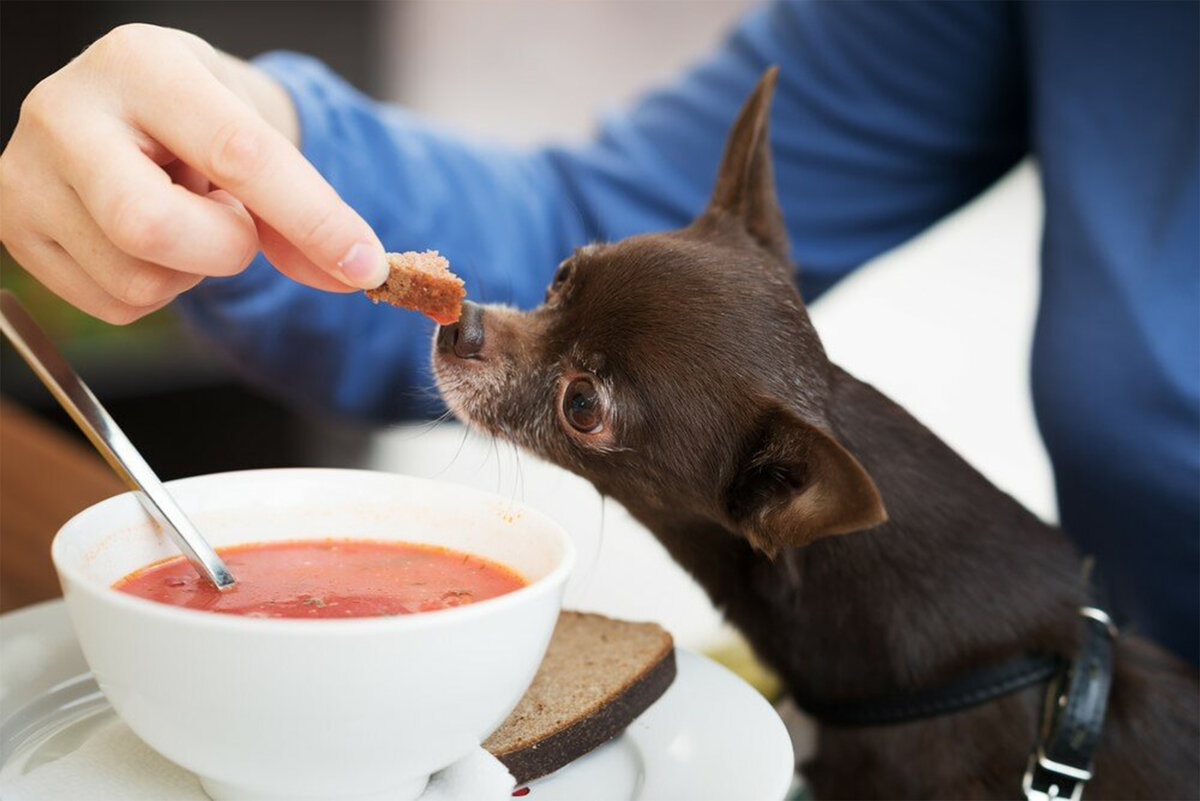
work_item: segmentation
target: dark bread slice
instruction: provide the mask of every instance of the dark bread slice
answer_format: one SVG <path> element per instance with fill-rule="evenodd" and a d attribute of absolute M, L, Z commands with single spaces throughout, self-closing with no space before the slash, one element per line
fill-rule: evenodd
<path fill-rule="evenodd" d="M 367 296 L 375 303 L 382 301 L 392 305 L 420 311 L 444 326 L 460 318 L 462 301 L 466 294 L 463 281 L 449 270 L 449 262 L 436 251 L 416 252 L 409 251 L 402 253 L 386 253 L 389 269 L 389 274 L 384 284 L 376 289 L 366 291 Z"/>
<path fill-rule="evenodd" d="M 560 616 L 545 657 L 531 685 L 513 712 L 482 745 L 505 765 L 520 784 L 555 771 L 618 735 L 667 690 L 677 674 L 672 636 L 657 624 L 620 621 L 595 614 L 565 611 Z"/>

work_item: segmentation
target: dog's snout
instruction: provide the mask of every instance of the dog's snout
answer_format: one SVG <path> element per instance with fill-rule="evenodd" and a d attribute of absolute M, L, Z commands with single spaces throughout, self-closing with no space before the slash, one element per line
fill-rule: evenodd
<path fill-rule="evenodd" d="M 452 353 L 460 358 L 478 358 L 484 343 L 483 307 L 468 301 L 463 301 L 461 317 L 457 322 L 439 327 L 437 338 L 437 348 L 444 353 Z"/>

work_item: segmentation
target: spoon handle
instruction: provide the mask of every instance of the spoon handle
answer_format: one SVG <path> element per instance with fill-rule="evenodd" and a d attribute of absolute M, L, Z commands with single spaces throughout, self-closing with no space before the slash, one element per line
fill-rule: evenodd
<path fill-rule="evenodd" d="M 222 590 L 234 586 L 235 580 L 221 559 L 197 531 L 135 447 L 11 291 L 0 291 L 0 328 L 15 348 L 108 463 L 134 493 L 154 521 L 165 531 L 198 571 Z"/>

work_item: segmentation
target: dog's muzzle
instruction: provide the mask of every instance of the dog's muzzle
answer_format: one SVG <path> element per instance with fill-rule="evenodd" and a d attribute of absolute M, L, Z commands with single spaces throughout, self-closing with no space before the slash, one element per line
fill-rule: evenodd
<path fill-rule="evenodd" d="M 483 307 L 469 301 L 463 301 L 461 317 L 457 322 L 439 327 L 436 339 L 436 347 L 440 353 L 448 355 L 452 354 L 463 359 L 478 359 L 484 343 L 484 334 Z"/>

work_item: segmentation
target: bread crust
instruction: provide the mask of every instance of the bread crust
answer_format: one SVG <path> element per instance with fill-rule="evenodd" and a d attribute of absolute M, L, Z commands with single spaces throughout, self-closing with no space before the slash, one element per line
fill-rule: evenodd
<path fill-rule="evenodd" d="M 384 284 L 375 289 L 366 290 L 366 295 L 375 303 L 383 302 L 399 307 L 420 311 L 443 325 L 457 321 L 461 315 L 462 301 L 466 294 L 463 281 L 449 270 L 449 262 L 436 251 L 410 252 L 388 253 L 389 274 Z"/>
<path fill-rule="evenodd" d="M 676 676 L 674 645 L 669 633 L 654 624 L 627 623 L 588 613 L 563 612 L 548 654 L 533 684 L 514 712 L 482 745 L 506 766 L 520 784 L 551 773 L 617 736 L 667 690 Z M 654 637 L 653 648 L 638 656 L 642 665 L 602 697 L 547 726 L 536 719 L 543 709 L 537 697 L 548 690 L 568 692 L 573 688 L 562 686 L 564 682 L 586 683 L 590 680 L 584 671 L 572 669 L 593 662 L 607 649 L 619 648 L 625 643 L 608 638 L 625 627 L 630 634 Z M 581 630 L 593 634 L 585 649 L 580 649 L 577 640 Z M 523 733 L 522 728 L 541 723 L 545 727 Z"/>

